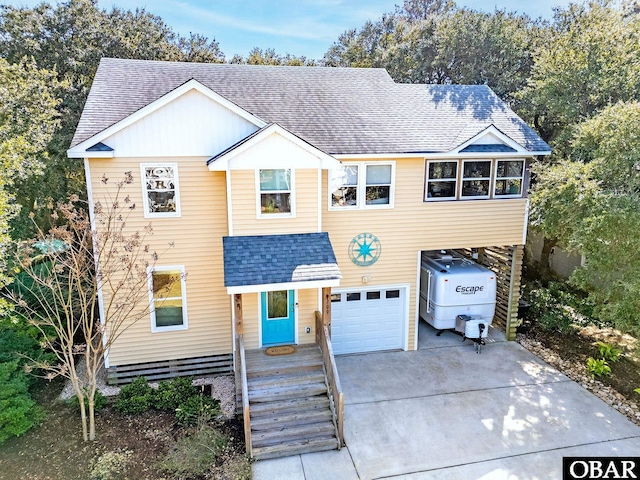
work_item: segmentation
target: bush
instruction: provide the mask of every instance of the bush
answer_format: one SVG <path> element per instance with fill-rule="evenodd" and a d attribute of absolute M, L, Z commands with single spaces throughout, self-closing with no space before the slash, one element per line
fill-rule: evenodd
<path fill-rule="evenodd" d="M 188 426 L 206 423 L 220 413 L 220 404 L 219 400 L 213 398 L 202 394 L 198 394 L 189 398 L 183 403 L 179 405 L 175 412 L 178 423 L 184 426 Z"/>
<path fill-rule="evenodd" d="M 618 348 L 613 345 L 604 342 L 598 341 L 597 345 L 600 356 L 605 360 L 609 362 L 613 362 L 614 363 L 618 361 L 622 355 L 622 351 Z"/>
<path fill-rule="evenodd" d="M 101 410 L 108 404 L 108 399 L 98 390 L 96 390 L 94 396 L 94 409 L 96 413 Z M 71 407 L 78 412 L 80 412 L 80 408 L 79 401 L 77 396 L 73 396 L 68 402 Z M 88 412 L 88 398 L 85 391 L 84 404 Z"/>
<path fill-rule="evenodd" d="M 40 422 L 44 417 L 44 412 L 31 398 L 28 392 L 28 379 L 26 374 L 21 370 L 17 361 L 0 363 L 0 444 L 12 436 L 19 436 Z"/>
<path fill-rule="evenodd" d="M 174 478 L 183 479 L 199 478 L 206 472 L 227 449 L 228 440 L 224 435 L 214 428 L 207 426 L 203 426 L 194 432 L 179 439 L 176 445 L 167 455 L 161 463 L 161 468 L 174 476 Z"/>
<path fill-rule="evenodd" d="M 139 414 L 148 410 L 152 407 L 154 399 L 154 390 L 149 386 L 145 377 L 138 377 L 129 384 L 123 387 L 117 397 L 115 403 L 115 410 L 122 414 Z"/>
<path fill-rule="evenodd" d="M 99 457 L 93 466 L 89 475 L 89 480 L 117 480 L 124 477 L 132 455 L 131 451 L 126 450 L 123 452 L 107 452 Z"/>
<path fill-rule="evenodd" d="M 31 325 L 24 319 L 15 314 L 0 316 L 0 362 L 4 362 L 17 361 L 20 367 L 31 363 L 29 358 L 38 361 L 50 362 L 54 361 L 55 357 L 53 353 L 47 352 L 41 347 L 41 335 L 37 328 Z M 29 381 L 31 382 L 37 377 L 29 376 Z"/>
<path fill-rule="evenodd" d="M 592 378 L 597 377 L 606 376 L 611 374 L 611 369 L 607 363 L 605 359 L 594 359 L 593 357 L 589 357 L 587 361 L 587 369 L 592 377 Z"/>
<path fill-rule="evenodd" d="M 161 381 L 157 389 L 154 393 L 154 400 L 153 405 L 156 409 L 174 412 L 179 406 L 198 394 L 198 389 L 192 385 L 192 377 L 176 377 L 169 381 Z"/>

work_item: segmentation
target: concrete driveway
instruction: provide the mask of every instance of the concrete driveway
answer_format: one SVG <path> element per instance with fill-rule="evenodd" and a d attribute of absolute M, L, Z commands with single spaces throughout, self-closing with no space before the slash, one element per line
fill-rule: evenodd
<path fill-rule="evenodd" d="M 420 350 L 411 352 L 391 352 L 337 357 L 337 363 L 345 396 L 345 439 L 348 447 L 338 451 L 308 454 L 258 462 L 253 465 L 253 480 L 367 479 L 390 478 L 423 479 L 468 479 L 545 480 L 562 478 L 562 456 L 637 456 L 640 451 L 640 428 L 596 397 L 514 342 L 506 342 L 501 334 L 492 329 L 490 342 L 478 356 L 472 344 L 449 332 L 437 338 L 433 329 L 421 321 L 419 333 Z"/>

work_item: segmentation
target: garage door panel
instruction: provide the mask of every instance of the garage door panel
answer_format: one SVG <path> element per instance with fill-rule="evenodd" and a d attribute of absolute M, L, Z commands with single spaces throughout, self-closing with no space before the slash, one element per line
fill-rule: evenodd
<path fill-rule="evenodd" d="M 352 353 L 403 348 L 404 340 L 404 327 L 406 320 L 404 301 L 406 289 L 390 289 L 380 288 L 350 292 L 344 292 L 333 297 L 341 300 L 332 302 L 332 341 L 335 354 Z"/>

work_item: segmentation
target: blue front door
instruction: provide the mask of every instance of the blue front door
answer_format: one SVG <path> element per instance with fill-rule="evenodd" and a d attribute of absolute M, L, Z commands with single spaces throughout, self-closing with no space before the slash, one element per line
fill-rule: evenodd
<path fill-rule="evenodd" d="M 292 343 L 295 341 L 295 323 L 294 290 L 280 290 L 282 291 L 261 292 L 261 304 L 262 342 L 264 346 L 279 344 Z"/>

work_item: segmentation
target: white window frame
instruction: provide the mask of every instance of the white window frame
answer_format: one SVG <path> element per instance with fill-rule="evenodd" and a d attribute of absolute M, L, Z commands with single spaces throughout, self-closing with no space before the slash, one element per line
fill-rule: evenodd
<path fill-rule="evenodd" d="M 525 159 L 513 158 L 507 158 L 503 159 L 496 159 L 493 171 L 493 181 L 491 187 L 491 192 L 492 198 L 496 199 L 515 198 L 522 198 L 524 193 L 523 191 L 524 185 L 524 179 L 525 175 L 526 163 Z M 517 161 L 522 163 L 522 171 L 521 176 L 517 177 L 497 177 L 498 163 L 502 161 Z M 520 180 L 521 184 L 521 190 L 519 194 L 496 195 L 495 191 L 496 185 L 498 180 Z"/>
<path fill-rule="evenodd" d="M 147 268 L 150 309 L 151 332 L 154 333 L 173 331 L 188 330 L 188 324 L 187 302 L 186 287 L 186 276 L 184 266 L 180 265 L 174 265 L 170 266 L 156 266 Z M 153 288 L 153 272 L 175 271 L 176 270 L 180 271 L 181 294 L 183 321 L 182 325 L 162 326 L 157 326 L 156 323 L 155 302 Z"/>
<path fill-rule="evenodd" d="M 459 159 L 443 159 L 441 160 L 427 160 L 425 175 L 424 197 L 424 201 L 429 202 L 454 201 L 459 199 L 459 193 L 458 191 L 460 178 L 461 172 L 460 174 L 461 163 Z M 444 179 L 433 179 L 433 181 L 442 181 L 453 182 L 455 186 L 454 191 L 454 195 L 451 197 L 428 197 L 429 170 L 429 166 L 433 163 L 456 163 L 456 176 L 454 180 Z"/>
<path fill-rule="evenodd" d="M 458 195 L 458 200 L 469 200 L 488 199 L 492 198 L 494 163 L 493 159 L 481 158 L 475 158 L 473 159 L 463 159 L 460 165 Z M 473 180 L 488 181 L 488 195 L 467 196 L 463 196 L 463 186 L 465 181 L 475 181 Z M 464 177 L 464 168 L 466 163 L 470 163 L 473 162 L 489 162 L 489 177 Z"/>
<path fill-rule="evenodd" d="M 328 182 L 327 186 L 328 198 L 328 210 L 333 211 L 346 211 L 364 209 L 387 209 L 394 208 L 395 192 L 395 185 L 396 161 L 382 161 L 380 162 L 355 162 L 343 163 L 343 167 L 352 166 L 358 167 L 358 175 L 356 205 L 348 206 L 333 206 L 332 198 L 331 183 L 332 170 L 328 171 Z M 389 194 L 389 204 L 366 204 L 366 172 L 368 166 L 391 166 L 391 180 Z"/>
<path fill-rule="evenodd" d="M 181 217 L 181 208 L 179 182 L 178 171 L 178 163 L 171 163 L 159 162 L 157 163 L 144 163 L 140 164 L 141 182 L 145 218 L 162 218 Z M 174 174 L 174 187 L 175 194 L 174 199 L 176 207 L 176 212 L 151 212 L 150 208 L 146 177 L 146 168 L 150 167 L 172 167 Z"/>
<path fill-rule="evenodd" d="M 256 208 L 256 214 L 258 219 L 279 218 L 296 218 L 295 185 L 295 169 L 291 168 L 261 168 L 255 170 Z M 290 190 L 271 190 L 263 192 L 265 193 L 290 193 L 290 212 L 278 213 L 263 213 L 261 209 L 261 196 L 262 194 L 260 180 L 260 170 L 290 170 Z"/>

